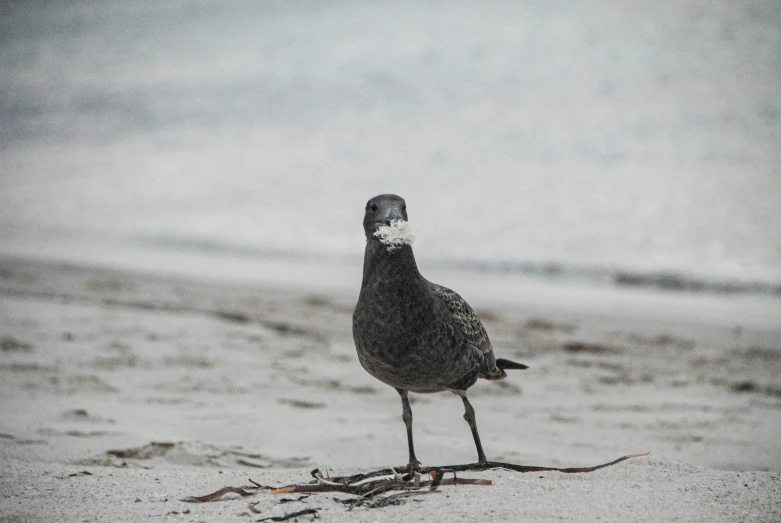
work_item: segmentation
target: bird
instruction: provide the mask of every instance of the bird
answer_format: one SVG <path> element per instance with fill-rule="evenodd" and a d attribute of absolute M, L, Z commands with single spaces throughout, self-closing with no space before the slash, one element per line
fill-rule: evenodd
<path fill-rule="evenodd" d="M 495 357 L 486 329 L 470 305 L 458 294 L 449 288 L 430 282 L 419 273 L 412 248 L 414 236 L 410 230 L 405 200 L 394 194 L 383 194 L 371 198 L 366 204 L 363 224 L 366 240 L 361 288 L 353 316 L 353 337 L 360 364 L 370 375 L 395 389 L 400 395 L 408 445 L 408 464 L 410 472 L 421 466 L 415 455 L 412 427 L 413 418 L 408 393 L 432 393 L 450 391 L 461 397 L 465 408 L 464 417 L 472 433 L 480 465 L 488 463 L 480 439 L 476 423 L 475 411 L 467 397 L 467 391 L 478 379 L 499 380 L 506 378 L 506 370 L 529 368 L 523 364 Z"/>

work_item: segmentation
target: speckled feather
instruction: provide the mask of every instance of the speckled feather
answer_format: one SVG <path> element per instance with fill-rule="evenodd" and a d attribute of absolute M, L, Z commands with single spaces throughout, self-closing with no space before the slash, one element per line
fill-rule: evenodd
<path fill-rule="evenodd" d="M 479 354 L 475 356 L 478 366 L 478 377 L 488 379 L 501 379 L 507 375 L 503 370 L 496 367 L 496 361 L 488 335 L 484 326 L 471 306 L 456 292 L 443 286 L 429 282 L 431 288 L 434 295 L 444 302 L 455 325 L 462 330 L 465 338 L 465 350 L 476 350 Z"/>

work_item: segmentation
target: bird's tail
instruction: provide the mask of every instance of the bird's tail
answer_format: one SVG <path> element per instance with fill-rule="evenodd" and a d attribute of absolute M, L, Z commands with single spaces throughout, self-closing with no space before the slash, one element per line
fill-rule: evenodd
<path fill-rule="evenodd" d="M 504 370 L 521 370 L 529 368 L 527 365 L 515 362 L 502 358 L 498 358 L 496 361 L 496 365 L 499 369 Z"/>

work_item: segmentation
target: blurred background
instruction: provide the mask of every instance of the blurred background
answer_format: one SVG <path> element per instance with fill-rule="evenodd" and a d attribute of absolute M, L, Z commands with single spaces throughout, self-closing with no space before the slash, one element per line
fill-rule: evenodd
<path fill-rule="evenodd" d="M 229 260 L 243 260 L 247 276 L 275 282 L 304 265 L 346 269 L 343 285 L 357 289 L 364 242 L 361 223 L 365 201 L 378 193 L 395 192 L 407 200 L 421 268 L 622 285 L 781 294 L 781 5 L 778 1 L 536 2 L 390 2 L 208 1 L 73 1 L 67 2 L 4 1 L 0 11 L 0 246 L 4 253 L 184 272 L 197 266 L 202 273 L 219 276 Z"/>

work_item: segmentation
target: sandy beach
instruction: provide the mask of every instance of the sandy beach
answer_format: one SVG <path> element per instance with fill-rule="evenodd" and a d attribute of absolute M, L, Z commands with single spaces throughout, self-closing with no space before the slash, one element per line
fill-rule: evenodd
<path fill-rule="evenodd" d="M 0 511 L 1 521 L 123 521 L 157 519 L 176 521 L 250 521 L 316 507 L 323 521 L 396 521 L 419 517 L 442 521 L 514 520 L 633 521 L 771 521 L 781 518 L 781 357 L 777 299 L 769 298 L 763 315 L 746 313 L 754 322 L 723 321 L 716 306 L 666 319 L 654 305 L 660 298 L 633 298 L 634 306 L 612 314 L 604 307 L 589 307 L 585 298 L 557 306 L 508 305 L 478 297 L 475 301 L 498 354 L 528 363 L 530 369 L 499 383 L 480 383 L 470 390 L 488 459 L 531 465 L 566 467 L 597 465 L 630 453 L 652 453 L 589 474 L 477 472 L 462 475 L 493 480 L 491 486 L 448 486 L 411 498 L 399 506 L 348 509 L 336 499 L 350 495 L 318 494 L 289 503 L 265 491 L 244 499 L 232 494 L 212 503 L 192 504 L 180 500 L 231 486 L 307 483 L 314 467 L 338 475 L 402 464 L 407 454 L 398 394 L 360 369 L 351 338 L 352 292 L 311 291 L 172 277 L 16 258 L 0 259 L 0 374 L 0 457 L 2 461 Z M 449 394 L 413 396 L 417 455 L 426 465 L 474 462 L 472 437 L 461 416 L 461 401 Z M 739 310 L 741 298 L 715 297 Z M 668 294 L 662 299 L 687 304 L 685 295 Z"/>

